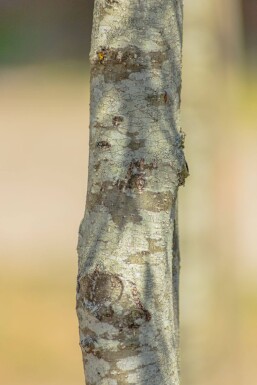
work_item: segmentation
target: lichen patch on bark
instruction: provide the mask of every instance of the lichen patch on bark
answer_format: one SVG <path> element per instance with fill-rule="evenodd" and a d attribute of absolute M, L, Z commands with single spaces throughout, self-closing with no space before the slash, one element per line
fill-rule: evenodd
<path fill-rule="evenodd" d="M 131 179 L 129 187 L 139 190 L 137 195 L 132 196 L 125 193 L 127 192 L 120 191 L 121 187 L 121 184 L 107 190 L 100 191 L 99 193 L 91 194 L 88 200 L 88 210 L 93 211 L 97 209 L 97 206 L 101 206 L 106 208 L 110 214 L 112 219 L 115 224 L 121 227 L 127 222 L 140 223 L 142 219 L 141 211 L 144 210 L 152 212 L 157 212 L 164 211 L 169 209 L 173 200 L 172 192 L 156 192 L 144 191 L 141 195 L 140 192 L 142 191 L 145 181 L 139 187 L 139 177 Z M 132 185 L 133 182 L 136 185 Z"/>
<path fill-rule="evenodd" d="M 91 71 L 91 76 L 95 77 L 99 75 L 103 75 L 106 83 L 121 81 L 129 78 L 130 74 L 134 72 L 139 72 L 147 67 L 146 66 L 143 59 L 144 57 L 140 49 L 136 46 L 127 46 L 129 47 L 119 49 L 110 47 L 102 47 L 101 50 L 96 52 L 95 59 Z"/>

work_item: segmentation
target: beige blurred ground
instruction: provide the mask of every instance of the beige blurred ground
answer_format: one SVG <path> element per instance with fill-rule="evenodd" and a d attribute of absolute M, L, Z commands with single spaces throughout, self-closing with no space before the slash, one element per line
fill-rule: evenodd
<path fill-rule="evenodd" d="M 85 201 L 88 146 L 89 83 L 87 70 L 80 65 L 71 62 L 47 66 L 16 67 L 0 70 L 0 177 L 1 181 L 0 218 L 0 384 L 8 385 L 80 385 L 84 383 L 78 339 L 78 328 L 75 311 L 76 249 L 78 225 L 83 215 Z M 254 385 L 257 381 L 257 281 L 257 244 L 256 240 L 257 218 L 257 129 L 257 76 L 242 66 L 235 65 L 232 60 L 222 61 L 216 28 L 211 29 L 213 10 L 209 10 L 210 20 L 206 19 L 206 8 L 202 17 L 198 0 L 185 17 L 182 124 L 186 134 L 186 152 L 191 174 L 180 194 L 180 227 L 182 260 L 181 283 L 181 341 L 182 385 Z"/>
<path fill-rule="evenodd" d="M 76 249 L 78 227 L 83 214 L 86 193 L 88 114 L 88 74 L 79 67 L 68 65 L 64 67 L 38 68 L 30 67 L 5 71 L 0 74 L 1 137 L 0 152 L 1 197 L 0 204 L 0 298 L 1 306 L 0 329 L 0 383 L 4 385 L 28 384 L 34 385 L 83 384 L 83 378 L 80 353 L 78 343 L 77 322 L 75 312 Z"/>

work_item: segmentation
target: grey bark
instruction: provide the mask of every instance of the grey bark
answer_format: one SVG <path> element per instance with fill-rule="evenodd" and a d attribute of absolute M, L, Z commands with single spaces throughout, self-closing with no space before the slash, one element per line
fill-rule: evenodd
<path fill-rule="evenodd" d="M 177 195 L 179 186 L 183 185 L 188 172 L 183 152 L 184 136 L 180 131 L 181 50 L 182 44 L 182 0 L 96 0 L 95 4 L 90 58 L 91 68 L 90 143 L 88 189 L 85 215 L 80 227 L 78 247 L 79 263 L 77 294 L 77 312 L 79 321 L 80 339 L 87 385 L 123 385 L 127 384 L 146 385 L 179 385 L 179 355 L 178 306 L 179 254 L 177 220 Z"/>

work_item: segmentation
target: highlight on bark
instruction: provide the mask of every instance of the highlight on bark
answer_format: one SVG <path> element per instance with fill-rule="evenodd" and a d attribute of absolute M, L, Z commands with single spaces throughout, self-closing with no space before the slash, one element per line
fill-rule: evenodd
<path fill-rule="evenodd" d="M 181 55 L 182 43 L 182 0 L 143 1 L 139 0 L 95 0 L 91 50 L 90 56 L 91 70 L 90 137 L 88 189 L 85 214 L 80 226 L 78 246 L 79 267 L 77 283 L 77 313 L 79 322 L 80 342 L 87 385 L 179 385 L 179 319 L 178 302 L 179 268 L 180 264 L 177 217 L 177 196 L 179 186 L 183 185 L 189 173 L 183 152 L 185 136 L 180 127 Z"/>

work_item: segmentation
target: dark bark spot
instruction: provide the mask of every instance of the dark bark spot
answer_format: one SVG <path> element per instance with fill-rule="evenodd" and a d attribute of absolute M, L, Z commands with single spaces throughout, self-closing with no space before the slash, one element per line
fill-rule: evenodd
<path fill-rule="evenodd" d="M 106 306 L 104 305 L 100 307 L 97 313 L 97 316 L 98 320 L 105 322 L 108 322 L 110 319 L 114 314 L 114 312 L 112 306 L 110 305 Z"/>
<path fill-rule="evenodd" d="M 184 161 L 182 170 L 178 172 L 178 185 L 180 186 L 185 185 L 185 181 L 186 179 L 189 175 L 189 170 L 188 165 L 186 161 Z"/>
<path fill-rule="evenodd" d="M 100 167 L 101 163 L 99 160 L 94 166 L 95 171 L 98 171 Z"/>
<path fill-rule="evenodd" d="M 117 127 L 118 126 L 123 122 L 124 118 L 121 116 L 114 116 L 112 121 L 113 125 Z"/>
<path fill-rule="evenodd" d="M 138 131 L 134 132 L 126 132 L 126 135 L 131 138 L 135 138 L 139 133 Z"/>
<path fill-rule="evenodd" d="M 112 146 L 111 145 L 108 141 L 100 141 L 98 142 L 97 142 L 96 146 L 98 147 L 96 148 L 104 149 L 108 149 Z"/>
<path fill-rule="evenodd" d="M 146 101 L 147 99 L 148 104 L 153 106 L 158 107 L 158 106 L 166 104 L 168 101 L 168 95 L 166 91 L 165 91 L 161 93 L 154 92 L 156 93 L 153 93 L 146 96 Z"/>
<path fill-rule="evenodd" d="M 106 5 L 110 7 L 112 7 L 114 5 L 120 3 L 116 0 L 105 0 Z"/>
<path fill-rule="evenodd" d="M 151 320 L 151 316 L 149 312 L 147 310 L 139 308 L 140 309 L 136 308 L 134 310 L 133 308 L 127 317 L 127 324 L 128 328 L 139 328 L 144 322 L 148 322 Z"/>
<path fill-rule="evenodd" d="M 168 93 L 165 91 L 163 96 L 165 104 L 166 103 L 168 102 Z"/>
<path fill-rule="evenodd" d="M 94 336 L 88 335 L 80 341 L 80 346 L 83 352 L 87 353 L 88 354 L 92 354 L 98 358 L 100 359 L 102 356 L 102 355 L 99 348 L 97 346 L 97 338 Z"/>
<path fill-rule="evenodd" d="M 140 297 L 139 293 L 135 284 L 133 284 L 131 292 L 132 293 L 132 297 L 136 307 L 132 309 L 127 317 L 128 327 L 131 328 L 136 328 L 141 326 L 145 321 L 149 322 L 151 319 L 151 315 L 149 311 L 145 309 L 140 299 Z"/>
<path fill-rule="evenodd" d="M 145 162 L 143 158 L 142 158 L 138 161 L 133 160 L 129 165 L 128 169 L 127 174 L 124 180 L 119 180 L 117 185 L 118 185 L 119 190 L 125 191 L 126 189 L 130 189 L 130 190 L 134 189 L 138 190 L 139 193 L 142 193 L 146 182 L 145 173 L 144 168 L 145 170 Z"/>
<path fill-rule="evenodd" d="M 100 193 L 101 192 L 107 191 L 108 189 L 112 189 L 114 185 L 113 183 L 109 181 L 104 181 L 106 182 L 102 182 L 101 185 L 100 183 L 96 183 L 96 185 L 100 185 Z"/>
<path fill-rule="evenodd" d="M 153 169 L 157 169 L 158 168 L 157 163 L 157 162 L 154 158 L 154 161 L 150 164 L 149 168 L 150 170 Z"/>
<path fill-rule="evenodd" d="M 100 122 L 96 121 L 93 126 L 93 127 L 98 128 L 102 128 L 107 129 L 110 127 Z"/>
<path fill-rule="evenodd" d="M 138 150 L 140 148 L 144 147 L 145 143 L 145 140 L 143 139 L 132 139 L 128 146 L 131 150 Z"/>
<path fill-rule="evenodd" d="M 159 51 L 157 52 L 150 52 L 149 54 L 152 68 L 159 69 L 161 69 L 164 61 L 169 60 L 168 51 L 159 52 Z"/>
<path fill-rule="evenodd" d="M 176 139 L 176 144 L 179 149 L 184 149 L 185 145 L 185 141 L 186 135 L 185 133 L 181 128 L 179 134 Z"/>
<path fill-rule="evenodd" d="M 177 88 L 177 90 L 179 101 L 179 108 L 181 104 L 181 82 Z"/>
<path fill-rule="evenodd" d="M 77 279 L 77 283 L 76 292 L 79 293 L 80 292 L 80 288 L 79 277 Z"/>
<path fill-rule="evenodd" d="M 81 348 L 88 353 L 91 353 L 95 347 L 96 338 L 95 337 L 87 336 L 81 340 L 80 343 Z"/>

